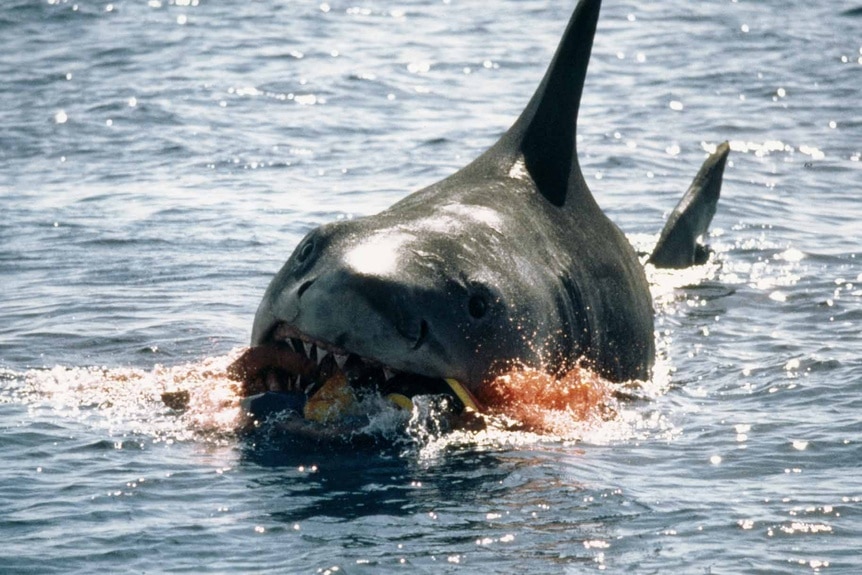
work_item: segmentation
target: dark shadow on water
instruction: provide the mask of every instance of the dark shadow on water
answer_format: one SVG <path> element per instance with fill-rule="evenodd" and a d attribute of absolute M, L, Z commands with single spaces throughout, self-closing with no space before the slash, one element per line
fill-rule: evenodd
<path fill-rule="evenodd" d="M 496 487 L 519 466 L 501 453 L 473 449 L 469 447 L 447 448 L 428 461 L 419 455 L 417 447 L 401 441 L 360 445 L 335 444 L 323 445 L 287 438 L 257 442 L 248 437 L 241 451 L 241 464 L 265 468 L 266 474 L 252 481 L 269 490 L 280 488 L 284 495 L 270 500 L 270 517 L 290 524 L 313 518 L 329 517 L 343 522 L 369 516 L 410 516 L 419 509 L 439 507 L 444 501 L 460 507 L 478 505 L 492 497 Z M 297 468 L 312 472 L 297 476 Z"/>
<path fill-rule="evenodd" d="M 698 284 L 684 287 L 684 291 L 704 300 L 709 301 L 717 300 L 734 295 L 737 291 L 734 287 L 716 281 L 704 281 Z"/>

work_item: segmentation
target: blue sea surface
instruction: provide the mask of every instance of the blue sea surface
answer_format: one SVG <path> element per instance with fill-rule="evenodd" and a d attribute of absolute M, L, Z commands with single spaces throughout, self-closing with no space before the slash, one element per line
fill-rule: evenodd
<path fill-rule="evenodd" d="M 710 150 L 729 139 L 732 150 L 709 243 L 716 252 L 702 269 L 650 273 L 656 303 L 658 364 L 640 399 L 620 404 L 618 416 L 563 437 L 525 433 L 423 434 L 372 449 L 293 449 L 276 437 L 236 435 L 236 395 L 224 368 L 248 342 L 254 313 L 268 282 L 306 232 L 324 222 L 370 214 L 460 168 L 494 142 L 520 113 L 542 76 L 575 1 L 321 0 L 8 0 L 0 10 L 0 488 L 0 573 L 720 573 L 862 573 L 862 53 L 862 9 L 850 2 L 720 0 L 648 2 L 605 0 L 580 113 L 578 144 L 581 166 L 598 202 L 641 250 L 648 251 L 663 223 Z M 162 392 L 187 392 L 189 409 L 176 412 L 162 402 Z"/>

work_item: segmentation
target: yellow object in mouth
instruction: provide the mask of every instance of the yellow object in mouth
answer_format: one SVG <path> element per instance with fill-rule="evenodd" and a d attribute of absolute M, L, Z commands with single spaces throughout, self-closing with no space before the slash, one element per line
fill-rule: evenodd
<path fill-rule="evenodd" d="M 324 384 L 306 403 L 303 410 L 303 414 L 306 419 L 325 424 L 333 420 L 348 414 L 351 407 L 355 407 L 357 403 L 356 397 L 343 372 L 338 372 L 327 380 Z"/>
<path fill-rule="evenodd" d="M 445 381 L 453 392 L 463 404 L 466 409 L 471 409 L 478 412 L 480 411 L 478 403 L 468 389 L 466 388 L 456 380 L 451 378 L 446 378 Z"/>
<path fill-rule="evenodd" d="M 480 411 L 478 403 L 471 393 L 461 384 L 456 380 L 452 378 L 447 378 L 444 380 L 454 394 L 463 404 L 465 409 L 469 409 L 478 412 Z M 390 393 L 385 397 L 399 407 L 406 410 L 412 410 L 414 405 L 411 398 L 399 393 Z"/>
<path fill-rule="evenodd" d="M 411 399 L 403 394 L 397 393 L 391 393 L 386 395 L 386 399 L 390 401 L 399 407 L 403 409 L 408 411 L 412 411 L 414 405 Z"/>
<path fill-rule="evenodd" d="M 303 409 L 305 419 L 324 424 L 329 423 L 339 418 L 353 414 L 356 410 L 358 402 L 357 398 L 344 372 L 338 371 L 324 383 L 320 389 L 309 398 Z M 461 402 L 465 409 L 480 412 L 478 403 L 468 389 L 454 379 L 448 378 L 444 380 L 452 392 Z M 390 401 L 398 407 L 410 412 L 414 406 L 412 399 L 404 394 L 394 392 L 386 395 L 386 399 Z"/>

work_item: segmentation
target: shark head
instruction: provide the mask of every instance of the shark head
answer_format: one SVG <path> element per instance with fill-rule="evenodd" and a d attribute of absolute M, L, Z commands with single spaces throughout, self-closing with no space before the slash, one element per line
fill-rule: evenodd
<path fill-rule="evenodd" d="M 343 356 L 352 354 L 394 373 L 402 372 L 438 379 L 454 379 L 474 390 L 490 377 L 517 364 L 532 365 L 556 363 L 574 351 L 567 334 L 588 332 L 583 310 L 577 309 L 564 273 L 565 259 L 547 251 L 551 242 L 515 204 L 499 208 L 482 202 L 492 183 L 484 181 L 482 187 L 443 204 L 421 202 L 411 206 L 396 206 L 376 216 L 324 225 L 306 235 L 269 287 L 258 309 L 253 329 L 252 346 L 291 338 L 313 343 L 319 349 Z M 521 193 L 533 194 L 525 184 Z M 498 182 L 511 189 L 512 182 Z"/>

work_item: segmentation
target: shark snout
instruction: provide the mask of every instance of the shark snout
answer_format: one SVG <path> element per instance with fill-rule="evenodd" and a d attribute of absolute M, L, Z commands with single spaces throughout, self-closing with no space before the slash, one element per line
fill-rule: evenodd
<path fill-rule="evenodd" d="M 440 364 L 443 359 L 440 346 L 435 345 L 435 320 L 427 315 L 422 296 L 409 286 L 384 278 L 356 275 L 347 270 L 337 269 L 295 282 L 295 286 L 273 296 L 270 309 L 258 311 L 266 316 L 257 319 L 271 324 L 286 323 L 311 338 L 393 366 L 416 371 L 415 367 L 422 367 L 423 372 L 429 372 L 431 364 Z"/>

